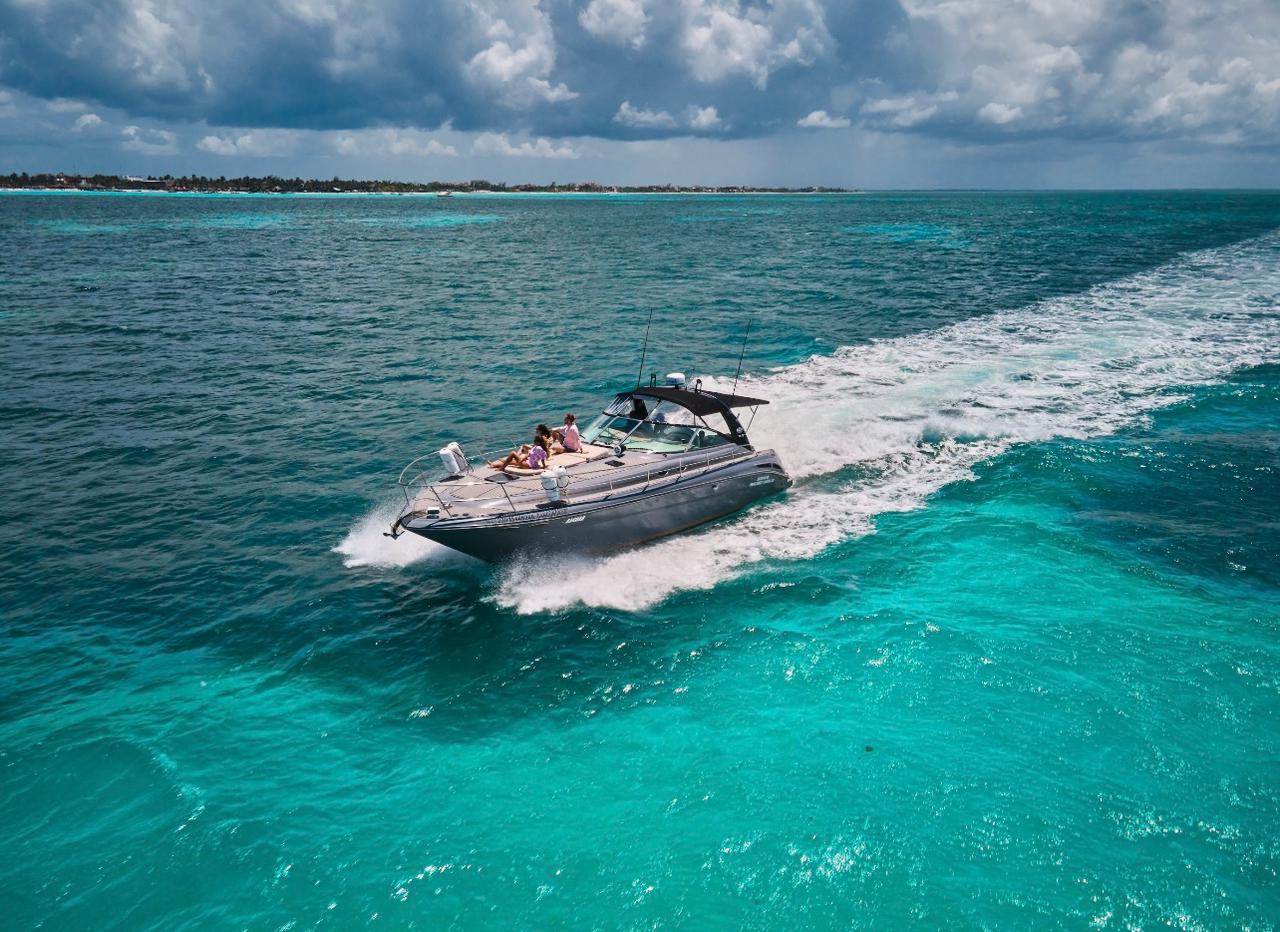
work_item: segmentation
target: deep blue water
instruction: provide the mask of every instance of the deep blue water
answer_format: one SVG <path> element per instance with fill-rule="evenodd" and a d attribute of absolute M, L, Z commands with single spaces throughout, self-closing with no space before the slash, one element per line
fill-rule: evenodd
<path fill-rule="evenodd" d="M 1280 193 L 1186 192 L 594 198 L 309 198 L 0 196 L 0 547 L 0 889 L 11 928 L 756 928 L 799 927 L 1274 928 L 1280 897 Z M 730 380 L 749 318 L 745 383 L 768 399 L 752 437 L 777 447 L 798 482 L 787 495 L 698 533 L 595 562 L 530 561 L 493 570 L 413 539 L 386 540 L 400 466 L 449 439 L 505 441 L 569 409 L 585 414 L 634 378 L 644 322 L 654 312 L 648 368 Z"/>

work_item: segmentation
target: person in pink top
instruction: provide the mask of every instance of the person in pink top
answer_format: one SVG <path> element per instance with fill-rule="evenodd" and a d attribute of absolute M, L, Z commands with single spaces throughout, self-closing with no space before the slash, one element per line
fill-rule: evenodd
<path fill-rule="evenodd" d="M 581 451 L 581 438 L 579 430 L 576 426 L 576 418 L 574 414 L 569 413 L 564 416 L 564 427 L 552 431 L 553 441 L 552 453 L 567 452 L 577 453 Z"/>

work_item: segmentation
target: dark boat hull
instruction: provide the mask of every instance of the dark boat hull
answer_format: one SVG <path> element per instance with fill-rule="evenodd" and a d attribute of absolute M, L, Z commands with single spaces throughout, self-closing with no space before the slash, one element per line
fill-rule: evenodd
<path fill-rule="evenodd" d="M 456 550 L 489 562 L 500 562 L 521 554 L 541 555 L 558 553 L 596 555 L 629 547 L 689 529 L 733 513 L 758 500 L 786 489 L 792 483 L 775 455 L 769 452 L 693 477 L 602 500 L 544 508 L 536 511 L 474 519 L 414 519 L 404 523 L 405 529 Z"/>

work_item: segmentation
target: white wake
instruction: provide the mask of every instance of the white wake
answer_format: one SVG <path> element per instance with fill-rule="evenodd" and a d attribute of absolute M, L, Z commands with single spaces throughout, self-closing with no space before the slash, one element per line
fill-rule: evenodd
<path fill-rule="evenodd" d="M 709 588 L 763 560 L 807 559 L 836 542 L 873 532 L 876 515 L 917 509 L 942 486 L 973 477 L 972 467 L 1017 443 L 1105 435 L 1178 398 L 1175 389 L 1220 380 L 1235 369 L 1280 360 L 1280 236 L 1274 233 L 1248 242 L 1182 256 L 1168 265 L 1080 293 L 957 323 L 938 330 L 851 347 L 741 381 L 740 392 L 769 399 L 750 430 L 755 445 L 777 449 L 797 484 L 784 498 L 709 529 L 601 559 L 531 558 L 503 568 L 495 577 L 494 601 L 523 613 L 553 610 L 573 603 L 621 609 L 645 608 L 680 590 Z M 365 515 L 337 548 L 348 566 L 403 566 L 426 559 L 444 559 L 451 551 L 407 534 L 395 542 L 381 535 L 397 514 L 389 506 Z M 727 383 L 703 379 L 707 387 L 727 389 Z"/>
<path fill-rule="evenodd" d="M 872 532 L 875 515 L 917 508 L 945 484 L 972 477 L 971 467 L 1017 443 L 1103 435 L 1180 398 L 1171 389 L 1219 380 L 1235 369 L 1280 360 L 1280 237 L 1273 234 L 1241 244 L 1187 255 L 1166 266 L 1077 294 L 965 321 L 935 331 L 846 348 L 740 383 L 740 392 L 769 399 L 750 432 L 757 446 L 776 448 L 798 484 L 784 499 L 701 533 L 671 538 L 647 547 L 592 561 L 524 561 L 499 572 L 496 601 L 524 613 L 566 607 L 566 596 L 589 606 L 629 609 L 649 606 L 679 590 L 709 588 L 764 559 L 804 559 L 839 541 Z M 837 484 L 819 478 L 859 465 L 859 476 Z"/>

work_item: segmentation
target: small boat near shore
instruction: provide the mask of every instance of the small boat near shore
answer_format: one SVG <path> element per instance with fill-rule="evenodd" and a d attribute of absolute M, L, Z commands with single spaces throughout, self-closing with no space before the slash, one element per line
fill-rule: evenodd
<path fill-rule="evenodd" d="M 663 386 L 652 384 L 619 393 L 582 432 L 581 451 L 552 455 L 544 469 L 490 468 L 482 458 L 468 459 L 456 443 L 409 463 L 399 477 L 407 505 L 387 536 L 396 537 L 407 531 L 486 561 L 499 562 L 524 553 L 600 554 L 678 533 L 733 513 L 758 500 L 785 490 L 792 482 L 775 451 L 754 448 L 734 411 L 759 408 L 766 400 L 705 390 L 698 380 L 690 390 L 677 373 Z"/>

